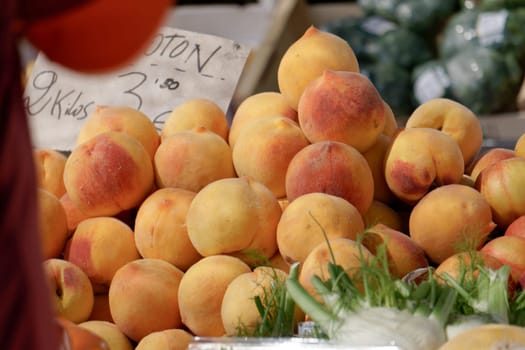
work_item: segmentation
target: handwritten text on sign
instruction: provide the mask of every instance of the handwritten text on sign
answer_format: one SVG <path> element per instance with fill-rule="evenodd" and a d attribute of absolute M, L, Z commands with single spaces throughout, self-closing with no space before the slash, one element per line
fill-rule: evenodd
<path fill-rule="evenodd" d="M 226 112 L 230 103 L 239 78 L 250 50 L 231 40 L 167 27 L 163 27 L 140 58 L 132 64 L 108 74 L 87 75 L 72 71 L 49 61 L 41 54 L 37 57 L 26 87 L 24 103 L 29 119 L 35 147 L 70 150 L 75 147 L 77 135 L 83 123 L 97 105 L 117 105 L 133 107 L 145 113 L 154 123 L 159 131 L 174 107 L 191 98 L 205 98 L 214 102 Z"/>

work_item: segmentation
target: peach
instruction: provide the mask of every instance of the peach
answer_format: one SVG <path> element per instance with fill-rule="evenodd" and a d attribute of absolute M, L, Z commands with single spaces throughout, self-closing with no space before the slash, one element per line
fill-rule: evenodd
<path fill-rule="evenodd" d="M 525 238 L 525 215 L 522 215 L 511 222 L 506 228 L 504 232 L 505 237 L 506 236 L 517 236 Z"/>
<path fill-rule="evenodd" d="M 88 320 L 95 320 L 113 322 L 109 305 L 109 298 L 108 293 L 95 293 L 94 298 L 94 303 L 93 308 Z"/>
<path fill-rule="evenodd" d="M 195 249 L 203 256 L 238 253 L 245 250 L 249 250 L 268 259 L 277 251 L 276 230 L 282 211 L 277 199 L 269 189 L 259 182 L 245 176 L 246 177 L 222 179 L 212 182 L 196 194 L 187 212 L 186 221 L 188 235 Z"/>
<path fill-rule="evenodd" d="M 85 214 L 84 214 L 72 200 L 67 192 L 59 199 L 65 211 L 68 231 L 71 233 L 75 230 L 79 223 L 85 219 L 91 217 Z"/>
<path fill-rule="evenodd" d="M 287 273 L 289 273 L 290 268 L 290 264 L 286 261 L 280 253 L 278 250 L 269 260 L 268 265 L 274 268 L 279 269 Z"/>
<path fill-rule="evenodd" d="M 321 141 L 306 146 L 294 156 L 290 162 L 286 175 L 286 191 L 288 200 L 292 201 L 301 195 L 313 192 L 322 192 L 342 197 L 355 206 L 361 214 L 365 213 L 372 203 L 374 194 L 374 182 L 372 172 L 364 156 L 353 147 L 337 141 Z"/>
<path fill-rule="evenodd" d="M 438 350 L 447 350 L 470 349 L 484 350 L 501 349 L 517 349 L 525 347 L 525 329 L 521 326 L 509 324 L 497 323 L 487 323 L 467 329 L 447 340 Z"/>
<path fill-rule="evenodd" d="M 98 105 L 88 117 L 82 126 L 77 136 L 77 146 L 98 134 L 111 131 L 123 132 L 131 136 L 141 143 L 152 159 L 156 150 L 160 143 L 160 135 L 152 120 L 142 112 L 132 107 L 124 106 Z"/>
<path fill-rule="evenodd" d="M 277 76 L 278 85 L 280 93 L 285 97 L 291 107 L 296 110 L 298 109 L 299 100 L 304 90 L 309 83 L 321 75 L 326 69 L 341 71 L 348 71 L 359 72 L 359 64 L 354 52 L 347 41 L 332 33 L 320 30 L 313 26 L 306 29 L 303 35 L 290 45 L 281 57 L 278 65 Z"/>
<path fill-rule="evenodd" d="M 525 158 L 518 157 L 500 160 L 484 169 L 478 176 L 476 180 L 476 187 L 491 206 L 495 223 L 503 229 L 519 217 L 525 214 Z"/>
<path fill-rule="evenodd" d="M 286 196 L 285 181 L 286 171 L 291 160 L 295 154 L 309 144 L 303 132 L 297 123 L 283 116 L 272 116 L 255 120 L 245 126 L 239 136 L 232 153 L 233 163 L 238 176 L 249 176 L 255 180 L 260 182 L 267 186 L 274 194 L 278 199 Z"/>
<path fill-rule="evenodd" d="M 464 160 L 460 149 L 456 141 L 446 133 L 432 128 L 406 128 L 399 131 L 393 139 L 389 149 L 385 156 L 385 178 L 388 186 L 391 190 L 400 200 L 409 204 L 414 204 L 419 200 L 434 186 L 459 183 L 464 173 Z"/>
<path fill-rule="evenodd" d="M 138 342 L 144 337 L 152 332 L 173 328 L 179 328 L 181 324 L 181 318 L 179 308 L 178 291 L 184 272 L 164 260 L 148 258 L 143 258 L 129 262 L 118 269 L 111 282 L 108 295 L 111 314 L 115 323 L 121 331 L 133 341 Z"/>
<path fill-rule="evenodd" d="M 37 189 L 38 199 L 38 209 L 41 245 L 44 259 L 55 258 L 60 257 L 63 251 L 69 236 L 69 232 L 67 224 L 67 219 L 65 210 L 59 198 L 55 195 L 47 190 L 40 188 Z"/>
<path fill-rule="evenodd" d="M 306 258 L 303 263 L 299 275 L 299 281 L 307 291 L 313 295 L 318 297 L 314 287 L 311 283 L 311 278 L 315 275 L 319 276 L 323 281 L 329 279 L 328 266 L 329 262 L 335 263 L 341 266 L 356 283 L 356 285 L 360 285 L 359 279 L 361 278 L 360 274 L 363 263 L 367 263 L 372 260 L 373 254 L 363 245 L 351 239 L 339 237 L 330 239 L 326 242 L 322 242 L 315 247 Z"/>
<path fill-rule="evenodd" d="M 224 111 L 214 102 L 206 98 L 191 98 L 176 106 L 167 117 L 162 127 L 161 136 L 162 141 L 176 132 L 187 130 L 191 130 L 197 127 L 202 126 L 218 135 L 227 142 L 229 130 L 228 120 Z"/>
<path fill-rule="evenodd" d="M 92 332 L 98 336 L 105 340 L 111 350 L 133 350 L 134 346 L 130 340 L 114 323 L 106 321 L 92 320 L 88 320 L 78 324 L 79 326 Z"/>
<path fill-rule="evenodd" d="M 59 316 L 55 318 L 58 325 L 62 331 L 60 337 L 60 349 L 75 350 L 111 350 L 108 343 L 102 338 L 88 329 L 84 328 L 73 322 L 62 317 Z"/>
<path fill-rule="evenodd" d="M 142 338 L 135 348 L 135 350 L 186 350 L 193 339 L 193 335 L 187 331 L 183 329 L 168 329 L 166 330 L 153 332 Z"/>
<path fill-rule="evenodd" d="M 474 159 L 482 148 L 483 134 L 480 121 L 476 115 L 466 106 L 456 101 L 446 98 L 434 98 L 423 103 L 416 108 L 409 117 L 405 125 L 407 128 L 420 127 L 432 128 L 437 129 L 451 136 L 458 144 L 461 150 L 464 160 L 465 166 L 468 166 Z"/>
<path fill-rule="evenodd" d="M 39 188 L 45 189 L 52 193 L 59 198 L 63 196 L 66 191 L 63 179 L 63 174 L 67 156 L 61 152 L 51 149 L 41 148 L 37 148 L 33 150 L 35 165 L 37 172 L 37 184 Z"/>
<path fill-rule="evenodd" d="M 385 101 L 383 100 L 385 119 L 385 125 L 383 130 L 383 134 L 390 137 L 393 137 L 399 127 L 396 117 L 392 109 L 389 104 Z"/>
<path fill-rule="evenodd" d="M 246 97 L 238 106 L 234 114 L 232 119 L 228 137 L 228 141 L 231 147 L 233 148 L 240 133 L 244 126 L 254 120 L 271 116 L 279 115 L 290 119 L 296 122 L 298 122 L 297 111 L 290 106 L 285 98 L 281 93 L 273 91 L 263 91 Z"/>
<path fill-rule="evenodd" d="M 88 216 L 112 216 L 122 211 L 138 206 L 151 191 L 154 181 L 154 176 L 152 160 L 143 145 L 134 138 L 123 132 L 109 131 L 93 137 L 73 149 L 66 162 L 64 173 L 64 181 L 67 193 L 81 212 Z"/>
<path fill-rule="evenodd" d="M 388 186 L 385 178 L 384 163 L 385 156 L 392 142 L 392 138 L 381 133 L 377 138 L 375 142 L 367 151 L 362 153 L 366 160 L 372 172 L 374 183 L 374 199 L 386 203 L 393 203 L 396 199 L 396 197 Z"/>
<path fill-rule="evenodd" d="M 184 271 L 201 258 L 201 256 L 194 247 L 189 238 L 186 226 L 186 215 L 190 205 L 195 195 L 194 192 L 178 188 L 162 188 L 154 192 L 143 201 L 138 210 L 135 220 L 134 230 L 135 244 L 141 256 L 147 258 L 156 258 L 168 261 L 180 269 Z"/>
<path fill-rule="evenodd" d="M 498 258 L 484 252 L 477 250 L 472 251 L 463 251 L 452 255 L 436 266 L 435 275 L 439 278 L 443 278 L 444 273 L 446 273 L 455 280 L 457 281 L 461 278 L 477 277 L 478 273 L 477 270 L 478 270 L 477 266 L 482 266 L 488 268 L 497 269 L 504 265 Z"/>
<path fill-rule="evenodd" d="M 468 186 L 457 184 L 451 184 L 435 188 L 426 195 L 414 206 L 409 219 L 409 233 L 411 238 L 424 249 L 431 261 L 438 264 L 454 254 L 466 250 L 478 249 L 486 242 L 488 235 L 497 227 L 493 220 L 490 205 L 478 191 Z"/>
<path fill-rule="evenodd" d="M 279 202 L 270 190 L 264 185 L 248 177 L 242 177 L 249 182 L 256 196 L 259 207 L 258 210 L 259 220 L 258 224 L 259 228 L 251 243 L 243 249 L 229 254 L 240 258 L 252 267 L 266 264 L 272 256 L 276 254 L 278 250 L 276 235 L 276 231 L 278 223 L 282 214 L 282 208 Z"/>
<path fill-rule="evenodd" d="M 479 174 L 482 170 L 500 160 L 516 157 L 516 155 L 514 151 L 510 149 L 498 147 L 496 148 L 492 148 L 488 150 L 475 159 L 468 171 L 470 175 L 474 182 L 477 178 Z"/>
<path fill-rule="evenodd" d="M 251 271 L 250 267 L 241 259 L 232 256 L 219 254 L 205 257 L 194 264 L 187 270 L 182 278 L 178 291 L 178 297 L 181 317 L 184 325 L 196 336 L 223 336 L 225 332 L 221 316 L 221 306 L 224 294 L 229 284 L 239 275 Z"/>
<path fill-rule="evenodd" d="M 514 281 L 518 282 L 525 271 L 525 254 L 522 253 L 525 251 L 525 238 L 517 236 L 499 236 L 489 241 L 482 246 L 480 250 L 482 252 L 492 256 L 499 260 L 504 264 L 510 266 L 510 273 Z"/>
<path fill-rule="evenodd" d="M 421 246 L 414 241 L 411 237 L 400 231 L 391 228 L 383 224 L 379 223 L 367 229 L 363 235 L 361 242 L 372 254 L 376 255 L 380 246 L 384 246 L 386 252 L 386 256 L 392 276 L 402 278 L 412 271 L 429 266 L 425 252 Z"/>
<path fill-rule="evenodd" d="M 405 221 L 401 214 L 394 209 L 390 206 L 378 200 L 374 200 L 368 211 L 363 215 L 363 219 L 365 228 L 371 227 L 377 224 L 383 224 L 395 230 L 404 232 L 404 229 L 406 225 L 404 221 Z"/>
<path fill-rule="evenodd" d="M 328 140 L 342 142 L 354 147 L 361 152 L 368 150 L 375 142 L 378 136 L 383 132 L 386 121 L 383 100 L 376 88 L 366 76 L 357 72 L 325 70 L 321 75 L 306 86 L 300 98 L 298 106 L 298 116 L 299 124 L 308 140 L 313 143 Z"/>
<path fill-rule="evenodd" d="M 258 266 L 253 271 L 240 274 L 229 283 L 224 294 L 221 306 L 221 318 L 227 336 L 237 336 L 254 334 L 254 330 L 263 321 L 254 299 L 258 297 L 263 305 L 269 309 L 273 309 L 279 300 L 280 296 L 285 290 L 285 282 L 288 274 L 281 270 L 265 266 Z M 300 309 L 296 308 L 296 317 L 292 320 L 282 320 L 292 322 L 295 326 L 300 319 L 305 316 Z"/>
<path fill-rule="evenodd" d="M 96 292 L 106 292 L 116 271 L 125 264 L 140 257 L 135 245 L 133 230 L 126 224 L 120 220 L 112 217 L 92 217 L 84 220 L 80 223 L 67 243 L 65 250 L 65 259 L 80 267 L 88 276 Z"/>
<path fill-rule="evenodd" d="M 524 158 L 525 158 L 525 134 L 524 132 L 516 141 L 513 150 L 517 156 Z"/>
<path fill-rule="evenodd" d="M 87 275 L 77 266 L 65 260 L 56 258 L 44 260 L 43 265 L 44 272 L 48 282 L 50 299 L 54 309 L 55 315 L 62 317 L 75 323 L 79 323 L 87 320 L 91 313 L 94 302 L 94 292 L 90 281 Z"/>
<path fill-rule="evenodd" d="M 159 188 L 172 187 L 180 188 L 195 192 L 199 191 L 206 185 L 218 179 L 236 177 L 232 159 L 232 150 L 223 138 L 203 126 L 198 126 L 193 129 L 176 132 L 162 141 L 154 157 L 155 178 L 156 184 Z"/>
<path fill-rule="evenodd" d="M 288 205 L 283 212 L 277 227 L 277 242 L 280 253 L 288 264 L 299 261 L 303 262 L 314 247 L 328 239 L 339 237 L 354 239 L 364 230 L 364 222 L 357 208 L 346 200 L 340 197 L 320 192 L 313 192 L 298 197 Z"/>

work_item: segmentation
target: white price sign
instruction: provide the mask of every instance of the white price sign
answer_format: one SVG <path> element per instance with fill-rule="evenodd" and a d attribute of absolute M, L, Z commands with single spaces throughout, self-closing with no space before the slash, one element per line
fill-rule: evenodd
<path fill-rule="evenodd" d="M 34 146 L 67 151 L 75 147 L 77 135 L 84 122 L 97 105 L 118 105 L 136 108 L 148 116 L 160 131 L 165 120 L 174 107 L 191 98 L 205 98 L 214 102 L 226 112 L 230 103 L 243 68 L 249 53 L 249 49 L 234 41 L 223 38 L 164 26 L 153 39 L 146 51 L 133 63 L 110 73 L 92 75 L 75 72 L 49 61 L 43 54 L 39 54 L 35 62 L 25 90 L 24 103 L 31 129 Z"/>

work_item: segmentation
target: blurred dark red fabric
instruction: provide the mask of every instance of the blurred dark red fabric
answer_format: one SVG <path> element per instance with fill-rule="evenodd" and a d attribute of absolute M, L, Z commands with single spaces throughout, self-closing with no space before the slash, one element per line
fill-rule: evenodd
<path fill-rule="evenodd" d="M 59 346 L 57 324 L 54 320 L 42 267 L 42 258 L 38 229 L 36 186 L 32 149 L 27 121 L 22 102 L 21 73 L 21 64 L 18 53 L 18 46 L 24 22 L 55 14 L 80 3 L 85 0 L 0 0 L 0 25 L 0 350 L 58 350 Z"/>

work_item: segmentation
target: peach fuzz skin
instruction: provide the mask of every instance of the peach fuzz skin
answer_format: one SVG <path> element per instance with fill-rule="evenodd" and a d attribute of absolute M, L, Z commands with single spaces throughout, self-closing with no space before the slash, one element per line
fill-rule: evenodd
<path fill-rule="evenodd" d="M 364 156 L 351 146 L 340 142 L 332 141 L 321 141 L 306 146 L 293 157 L 289 165 L 286 175 L 286 189 L 287 197 L 290 202 L 304 194 L 314 192 L 322 192 L 342 197 L 355 206 L 362 215 L 367 211 L 373 201 L 374 189 L 373 174 Z"/>

